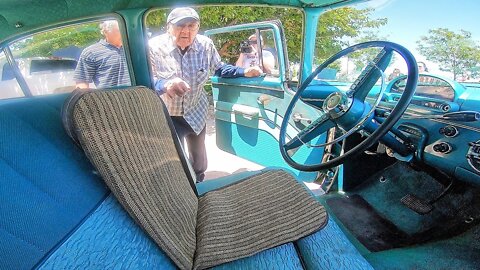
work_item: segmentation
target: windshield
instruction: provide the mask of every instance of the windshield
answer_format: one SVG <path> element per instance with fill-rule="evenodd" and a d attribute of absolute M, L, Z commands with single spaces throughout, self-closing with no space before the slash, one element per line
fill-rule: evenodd
<path fill-rule="evenodd" d="M 318 65 L 334 53 L 353 44 L 367 41 L 380 40 L 391 41 L 402 45 L 412 52 L 417 61 L 420 74 L 431 74 L 447 79 L 454 80 L 468 86 L 473 86 L 480 81 L 480 29 L 476 18 L 479 5 L 477 1 L 461 0 L 455 2 L 443 0 L 397 1 L 373 1 L 346 8 L 337 9 L 324 13 L 319 20 L 319 41 L 316 47 L 314 63 Z M 350 78 L 355 78 L 365 65 L 364 59 L 366 55 L 350 55 L 348 59 L 343 59 L 320 73 L 317 79 L 322 81 L 351 82 Z M 396 55 L 384 72 L 386 83 L 400 76 L 407 74 L 407 67 L 402 58 Z"/>

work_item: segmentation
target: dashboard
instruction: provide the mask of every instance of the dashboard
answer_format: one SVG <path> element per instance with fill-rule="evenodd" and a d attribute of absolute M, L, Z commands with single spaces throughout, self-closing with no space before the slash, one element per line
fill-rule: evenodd
<path fill-rule="evenodd" d="M 406 137 L 415 150 L 415 158 L 431 166 L 439 169 L 451 175 L 460 180 L 480 185 L 480 120 L 480 113 L 472 113 L 480 110 L 480 84 L 461 84 L 450 79 L 428 74 L 421 74 L 419 77 L 418 86 L 409 106 L 402 117 L 395 126 L 398 131 L 402 133 L 402 137 Z M 316 107 L 321 107 L 325 98 L 334 91 L 348 91 L 350 84 L 336 81 L 319 81 L 311 84 L 303 93 L 302 100 Z M 394 108 L 405 87 L 405 76 L 400 76 L 387 83 L 382 99 L 377 108 L 381 111 L 388 113 Z M 372 104 L 380 91 L 380 83 L 370 91 L 367 101 Z M 466 111 L 471 112 L 468 116 L 461 116 L 461 113 Z M 460 114 L 460 117 L 451 117 L 455 114 Z"/>
<path fill-rule="evenodd" d="M 463 181 L 480 184 L 480 122 L 478 118 L 480 114 L 473 112 L 480 108 L 480 99 L 476 98 L 480 89 L 470 89 L 456 82 L 436 76 L 421 75 L 416 90 L 415 95 L 401 120 L 397 123 L 396 128 L 414 145 L 416 158 L 431 166 L 436 167 Z M 378 108 L 388 111 L 394 107 L 404 89 L 404 78 L 399 78 L 388 84 L 383 100 Z M 468 117 L 448 118 L 448 114 L 461 115 L 463 111 L 468 111 Z M 460 97 L 470 98 L 468 103 Z"/>

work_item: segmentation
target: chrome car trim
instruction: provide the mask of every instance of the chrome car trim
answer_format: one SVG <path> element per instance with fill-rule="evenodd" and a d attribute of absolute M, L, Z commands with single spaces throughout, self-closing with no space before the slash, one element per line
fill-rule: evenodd
<path fill-rule="evenodd" d="M 261 86 L 255 85 L 235 84 L 225 83 L 212 83 L 212 86 L 230 86 L 237 87 L 250 88 L 266 90 L 274 91 L 283 92 L 284 90 L 276 88 L 270 87 Z"/>

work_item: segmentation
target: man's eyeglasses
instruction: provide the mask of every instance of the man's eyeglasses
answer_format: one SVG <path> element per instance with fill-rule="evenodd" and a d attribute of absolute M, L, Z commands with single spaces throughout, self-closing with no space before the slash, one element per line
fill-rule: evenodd
<path fill-rule="evenodd" d="M 195 31 L 199 29 L 199 24 L 197 23 L 184 23 L 180 24 L 174 24 L 174 27 L 178 30 L 182 30 L 186 28 L 187 29 L 190 31 Z"/>

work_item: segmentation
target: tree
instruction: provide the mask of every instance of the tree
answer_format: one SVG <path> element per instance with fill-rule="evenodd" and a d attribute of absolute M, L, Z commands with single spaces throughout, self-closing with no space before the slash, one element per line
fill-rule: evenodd
<path fill-rule="evenodd" d="M 378 48 L 368 48 L 350 54 L 349 58 L 354 64 L 357 71 L 361 71 L 368 64 L 375 59 L 375 57 L 382 51 Z M 385 37 L 380 37 L 377 33 L 369 31 L 365 31 L 362 35 L 355 39 L 355 43 L 360 43 L 369 41 L 384 40 L 388 39 Z M 390 64 L 394 63 L 396 59 L 395 54 L 393 54 L 391 59 Z"/>
<path fill-rule="evenodd" d="M 371 14 L 374 10 L 369 8 L 363 9 L 356 9 L 348 7 L 333 10 L 326 13 L 321 16 L 319 22 L 319 26 L 317 30 L 316 53 L 316 61 L 318 65 L 329 57 L 349 45 L 349 40 L 356 39 L 366 40 L 365 38 L 361 39 L 362 36 L 375 36 L 369 29 L 375 29 L 387 24 L 387 18 L 371 19 Z"/>
<path fill-rule="evenodd" d="M 477 76 L 479 72 L 472 72 L 478 69 L 478 64 L 480 60 L 480 49 L 479 47 L 472 38 L 470 32 L 461 29 L 459 34 L 445 28 L 429 29 L 428 36 L 421 36 L 417 43 L 419 52 L 428 59 L 427 60 L 439 63 L 441 70 L 452 72 L 454 80 L 456 80 L 458 75 L 472 73 Z"/>
<path fill-rule="evenodd" d="M 37 56 L 47 57 L 52 56 L 55 51 L 71 46 L 76 46 L 79 48 L 83 48 L 101 39 L 102 37 L 99 30 L 98 23 L 90 23 L 81 25 L 62 28 L 52 31 L 37 34 L 18 42 L 13 43 L 12 48 L 16 57 L 20 58 L 29 57 L 39 57 Z"/>
<path fill-rule="evenodd" d="M 202 19 L 201 24 L 201 29 L 209 29 L 254 22 L 272 20 L 280 20 L 284 27 L 289 60 L 293 62 L 299 62 L 301 58 L 301 46 L 303 38 L 302 26 L 303 14 L 300 10 L 291 8 L 263 7 L 262 8 L 245 6 L 214 6 L 199 8 L 198 10 Z M 380 19 L 370 19 L 371 9 L 340 8 L 324 13 L 319 20 L 319 26 L 317 29 L 317 38 L 315 46 L 315 63 L 320 63 L 347 45 L 345 39 L 358 37 L 365 29 L 377 28 L 383 25 L 388 21 L 384 18 Z M 249 35 L 240 35 L 237 33 L 229 33 L 221 36 L 221 40 L 216 40 L 216 45 L 222 57 L 233 57 L 232 54 L 238 54 L 238 48 L 240 41 L 246 39 Z M 166 18 L 169 12 L 163 9 L 152 12 L 147 17 L 147 24 L 149 28 L 154 34 L 165 31 L 164 27 Z"/>
<path fill-rule="evenodd" d="M 299 9 L 278 7 L 228 6 L 209 6 L 198 8 L 202 21 L 201 29 L 210 29 L 246 23 L 271 20 L 280 20 L 284 27 L 289 60 L 293 62 L 299 62 L 301 58 L 301 46 L 303 38 L 303 14 Z M 320 17 L 317 32 L 317 40 L 315 46 L 315 63 L 320 63 L 347 45 L 346 39 L 357 38 L 363 30 L 377 28 L 386 23 L 386 19 L 370 19 L 371 9 L 338 8 L 325 13 Z M 41 56 L 51 56 L 56 50 L 73 45 L 82 48 L 93 43 L 101 38 L 98 28 L 98 22 L 84 25 L 65 28 L 36 35 L 16 44 L 15 49 L 20 57 Z M 215 40 L 218 49 L 222 57 L 233 59 L 237 56 L 240 42 L 248 37 L 251 33 L 230 33 L 223 35 L 220 40 Z M 146 19 L 147 31 L 153 35 L 165 32 L 166 18 L 171 9 L 159 9 L 151 12 Z"/>

